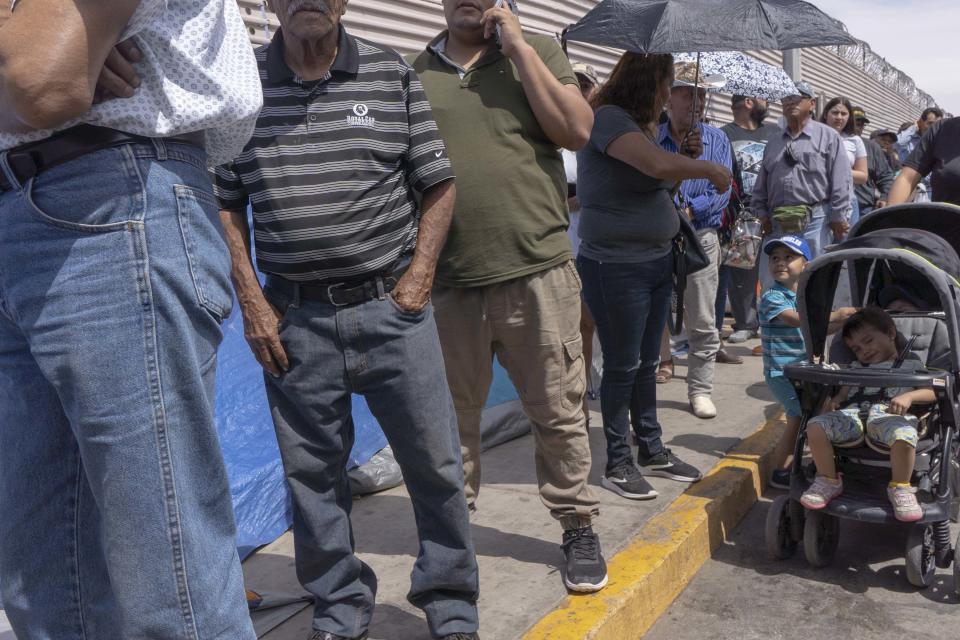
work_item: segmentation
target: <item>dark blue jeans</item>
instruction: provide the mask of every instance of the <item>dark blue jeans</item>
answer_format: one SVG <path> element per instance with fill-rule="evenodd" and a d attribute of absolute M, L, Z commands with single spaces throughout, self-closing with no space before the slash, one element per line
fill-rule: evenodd
<path fill-rule="evenodd" d="M 642 460 L 663 452 L 662 430 L 657 418 L 655 373 L 659 360 L 660 341 L 669 313 L 672 288 L 672 255 L 640 263 L 608 263 L 595 261 L 581 256 L 576 262 L 583 284 L 584 298 L 595 321 L 603 355 L 604 366 L 600 392 L 604 431 L 607 442 L 607 470 L 632 460 L 628 437 L 631 421 L 638 440 L 638 457 Z"/>
<path fill-rule="evenodd" d="M 264 292 L 270 302 L 283 313 L 279 334 L 292 366 L 279 378 L 264 376 L 285 472 L 294 499 L 294 537 L 297 573 L 302 584 L 316 599 L 313 628 L 352 638 L 360 636 L 370 624 L 378 582 L 371 568 L 356 557 L 350 516 L 352 500 L 346 465 L 354 440 L 351 393 L 363 395 L 391 445 L 411 498 L 420 542 L 411 577 L 410 602 L 424 610 L 433 636 L 477 630 L 478 573 L 464 492 L 457 418 L 447 383 L 432 305 L 415 314 L 402 311 L 390 296 L 344 307 L 300 300 L 295 284 L 270 278 Z"/>

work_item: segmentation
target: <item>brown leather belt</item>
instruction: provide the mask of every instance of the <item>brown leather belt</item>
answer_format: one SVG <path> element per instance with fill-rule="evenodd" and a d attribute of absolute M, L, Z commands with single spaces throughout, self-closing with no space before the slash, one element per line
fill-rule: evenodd
<path fill-rule="evenodd" d="M 81 124 L 70 128 L 43 140 L 22 145 L 9 150 L 7 158 L 13 173 L 21 184 L 38 175 L 45 170 L 93 152 L 112 147 L 136 143 L 150 143 L 150 138 L 126 133 L 113 129 L 85 124 Z M 204 145 L 204 135 L 202 130 L 163 139 L 165 143 L 179 143 L 191 145 L 202 149 Z M 0 192 L 13 188 L 4 173 L 0 171 Z"/>

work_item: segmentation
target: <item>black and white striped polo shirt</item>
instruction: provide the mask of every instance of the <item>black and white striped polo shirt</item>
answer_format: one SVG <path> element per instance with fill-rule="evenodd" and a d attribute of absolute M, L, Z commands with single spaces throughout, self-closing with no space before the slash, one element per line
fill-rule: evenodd
<path fill-rule="evenodd" d="M 270 44 L 256 50 L 265 100 L 252 138 L 234 162 L 215 169 L 214 188 L 223 210 L 242 211 L 252 204 L 257 263 L 260 270 L 292 280 L 338 282 L 361 280 L 391 267 L 399 257 L 414 250 L 420 212 L 414 195 L 454 176 L 419 78 L 395 51 L 349 35 L 341 25 L 338 53 L 327 77 L 315 82 L 302 82 L 283 60 L 283 35 L 279 30 Z"/>

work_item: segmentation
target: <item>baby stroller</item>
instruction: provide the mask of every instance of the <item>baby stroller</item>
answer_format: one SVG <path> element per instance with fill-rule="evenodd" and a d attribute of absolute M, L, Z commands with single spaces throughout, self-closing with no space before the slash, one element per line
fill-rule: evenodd
<path fill-rule="evenodd" d="M 838 546 L 840 519 L 909 527 L 906 549 L 906 576 L 910 583 L 921 588 L 931 585 L 937 568 L 953 567 L 955 589 L 960 596 L 960 556 L 951 545 L 949 520 L 957 521 L 960 469 L 957 430 L 960 402 L 960 206 L 928 203 L 903 205 L 882 209 L 862 219 L 851 231 L 847 239 L 807 265 L 798 287 L 798 304 L 809 364 L 788 366 L 784 372 L 797 389 L 803 415 L 791 469 L 789 494 L 777 497 L 767 515 L 765 539 L 769 555 L 780 560 L 791 556 L 801 541 L 808 563 L 819 568 L 830 564 Z M 921 425 L 913 479 L 923 511 L 923 519 L 908 525 L 897 521 L 884 491 L 890 476 L 889 451 L 868 438 L 847 448 L 835 447 L 838 470 L 844 474 L 844 493 L 819 511 L 808 511 L 798 502 L 816 474 L 812 464 L 802 464 L 807 422 L 841 386 L 933 388 L 938 401 L 932 406 L 913 406 Z M 908 292 L 915 310 L 890 313 L 910 349 L 927 367 L 919 371 L 836 368 L 835 363 L 849 363 L 853 358 L 841 339 L 834 340 L 829 352 L 831 364 L 826 363 L 828 321 L 842 273 L 849 277 L 851 306 L 881 305 L 884 291 Z"/>

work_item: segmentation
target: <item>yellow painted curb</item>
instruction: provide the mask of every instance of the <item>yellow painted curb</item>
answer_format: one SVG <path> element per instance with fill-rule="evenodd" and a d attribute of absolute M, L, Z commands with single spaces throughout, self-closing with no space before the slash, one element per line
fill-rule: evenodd
<path fill-rule="evenodd" d="M 633 541 L 608 562 L 609 583 L 597 594 L 568 596 L 561 605 L 538 622 L 523 636 L 523 640 L 637 640 L 648 630 L 679 594 L 757 500 L 772 469 L 772 458 L 784 427 L 782 416 L 769 421 L 730 452 L 699 482 L 694 485 L 645 525 Z"/>

